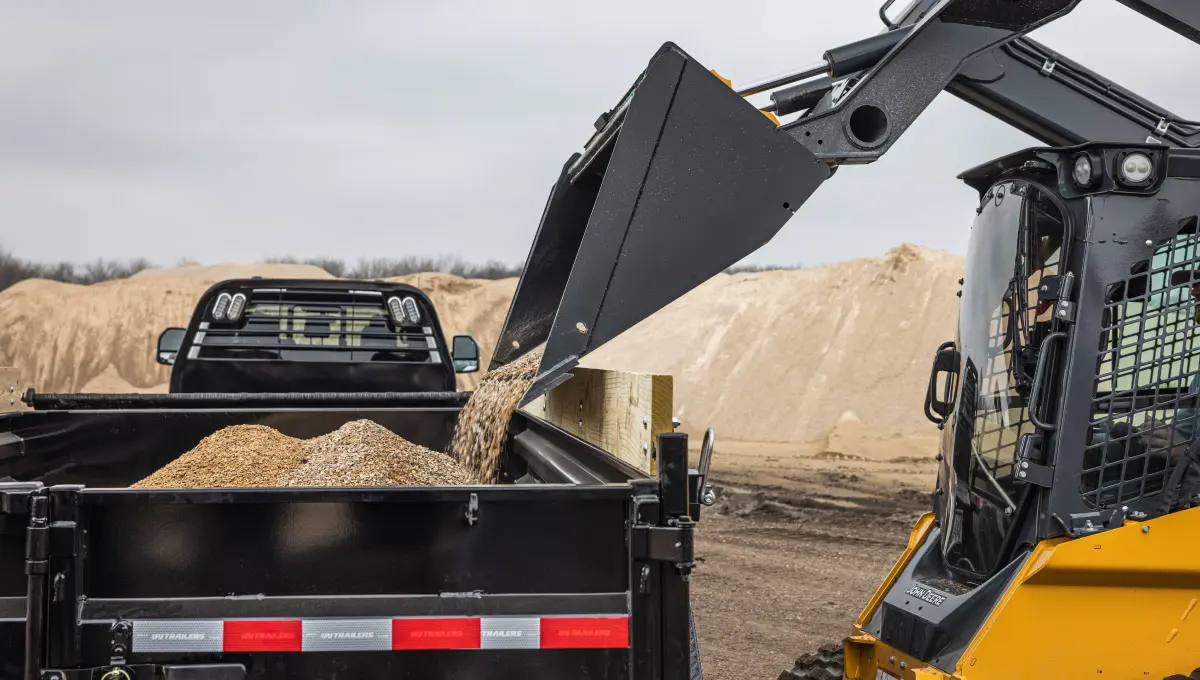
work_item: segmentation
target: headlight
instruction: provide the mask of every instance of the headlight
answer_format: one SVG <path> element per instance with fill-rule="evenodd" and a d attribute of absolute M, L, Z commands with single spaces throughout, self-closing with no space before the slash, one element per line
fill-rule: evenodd
<path fill-rule="evenodd" d="M 1119 165 L 1119 174 L 1124 183 L 1132 185 L 1141 185 L 1150 181 L 1153 176 L 1154 165 L 1149 155 L 1142 152 L 1133 152 L 1124 156 Z"/>
<path fill-rule="evenodd" d="M 1073 173 L 1073 178 L 1078 186 L 1085 187 L 1091 183 L 1092 167 L 1092 163 L 1090 158 L 1085 154 L 1077 157 L 1074 164 Z"/>
<path fill-rule="evenodd" d="M 226 316 L 232 301 L 231 296 L 227 293 L 223 293 L 219 294 L 214 304 L 212 312 L 212 318 L 217 321 L 222 321 L 226 319 Z"/>
<path fill-rule="evenodd" d="M 1099 156 L 1085 152 L 1077 155 L 1074 160 L 1072 168 L 1072 178 L 1077 186 L 1082 189 L 1088 189 L 1096 186 L 1101 177 L 1103 165 Z"/>

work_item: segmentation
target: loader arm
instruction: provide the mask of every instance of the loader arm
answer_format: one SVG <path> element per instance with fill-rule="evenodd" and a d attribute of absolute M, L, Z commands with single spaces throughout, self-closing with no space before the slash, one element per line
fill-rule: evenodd
<path fill-rule="evenodd" d="M 736 91 L 673 43 L 665 44 L 615 107 L 596 120 L 596 131 L 581 152 L 567 160 L 553 189 L 493 355 L 493 369 L 540 345 L 543 353 L 537 378 L 525 396 L 526 403 L 565 379 L 584 356 L 768 242 L 838 166 L 870 163 L 882 157 L 943 89 L 1048 144 L 1072 144 L 1092 140 L 1154 142 L 1183 147 L 1200 146 L 1200 128 L 1023 36 L 1071 11 L 1080 0 L 915 0 L 886 32 L 827 52 L 819 64 Z M 1192 40 L 1197 40 L 1197 11 L 1183 2 L 1167 0 L 1122 0 L 1127 5 Z M 753 108 L 742 96 L 772 91 L 768 112 L 802 114 L 784 126 Z"/>
<path fill-rule="evenodd" d="M 1200 127 L 1028 37 L 1020 37 L 967 61 L 946 91 L 1050 146 L 1070 146 L 1098 140 L 1115 142 L 1160 143 L 1179 148 L 1200 147 Z M 1117 0 L 1124 5 L 1193 42 L 1200 42 L 1200 4 L 1187 0 Z M 881 14 L 893 30 L 910 26 L 937 4 L 937 0 L 915 0 L 894 23 Z"/>

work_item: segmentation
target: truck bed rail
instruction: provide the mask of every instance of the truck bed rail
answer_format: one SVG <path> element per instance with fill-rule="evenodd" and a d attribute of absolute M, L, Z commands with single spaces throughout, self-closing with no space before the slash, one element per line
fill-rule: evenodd
<path fill-rule="evenodd" d="M 24 403 L 36 410 L 101 410 L 127 408 L 175 409 L 232 408 L 266 408 L 284 406 L 302 406 L 306 407 L 329 406 L 345 407 L 366 406 L 400 406 L 411 407 L 434 406 L 461 407 L 470 397 L 470 392 L 323 392 L 211 393 L 139 393 L 117 394 L 75 393 L 38 393 L 31 388 L 21 397 Z"/>

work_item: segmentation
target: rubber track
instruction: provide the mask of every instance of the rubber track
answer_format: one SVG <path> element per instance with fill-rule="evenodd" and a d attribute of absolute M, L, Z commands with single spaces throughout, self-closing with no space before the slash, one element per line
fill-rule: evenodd
<path fill-rule="evenodd" d="M 844 672 L 844 643 L 830 643 L 820 647 L 816 652 L 804 654 L 796 659 L 794 667 L 789 671 L 785 671 L 779 675 L 778 680 L 842 680 Z"/>

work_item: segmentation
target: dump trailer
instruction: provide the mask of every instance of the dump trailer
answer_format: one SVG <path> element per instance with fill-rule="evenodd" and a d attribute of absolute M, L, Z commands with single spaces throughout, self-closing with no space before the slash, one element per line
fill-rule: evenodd
<path fill-rule="evenodd" d="M 1193 540 L 1200 526 L 1200 447 L 1196 434 L 1200 365 L 1200 122 L 1180 117 L 1024 36 L 1071 11 L 1079 0 L 918 0 L 896 13 L 889 0 L 879 12 L 887 27 L 877 35 L 826 51 L 815 64 L 752 84 L 735 86 L 673 43 L 665 43 L 615 106 L 598 117 L 594 136 L 562 165 L 493 362 L 545 343 L 542 363 L 527 399 L 554 387 L 595 347 L 767 242 L 841 166 L 868 165 L 885 154 L 941 91 L 948 91 L 1046 144 L 1001 157 L 960 175 L 979 200 L 969 241 L 956 336 L 935 351 L 924 413 L 942 432 L 931 511 L 914 526 L 907 547 L 857 620 L 829 636 L 840 643 L 802 655 L 780 680 L 823 679 L 1200 678 L 1200 566 Z M 1119 0 L 1167 29 L 1200 42 L 1200 6 L 1189 0 Z M 770 95 L 761 108 L 747 101 L 752 95 Z"/>
<path fill-rule="evenodd" d="M 164 329 L 158 340 L 156 362 L 171 366 L 170 393 L 333 392 L 431 392 L 456 391 L 456 374 L 477 372 L 479 365 L 479 349 L 473 337 L 457 334 L 448 344 L 433 302 L 424 292 L 410 285 L 383 281 L 327 279 L 266 279 L 258 277 L 220 281 L 202 294 L 186 327 Z"/>
<path fill-rule="evenodd" d="M 446 450 L 467 394 L 426 392 L 338 395 L 139 395 L 161 399 L 153 408 L 86 401 L 0 416 L 0 676 L 29 680 L 219 680 L 354 677 L 425 678 L 699 678 L 689 607 L 689 585 L 700 484 L 697 470 L 688 470 L 687 434 L 663 432 L 656 439 L 658 474 L 654 479 L 582 439 L 520 411 L 508 426 L 499 484 L 475 486 L 339 488 L 129 489 L 131 484 L 162 467 L 217 429 L 234 424 L 264 424 L 296 438 L 324 434 L 353 419 L 368 418 L 431 450 Z"/>

